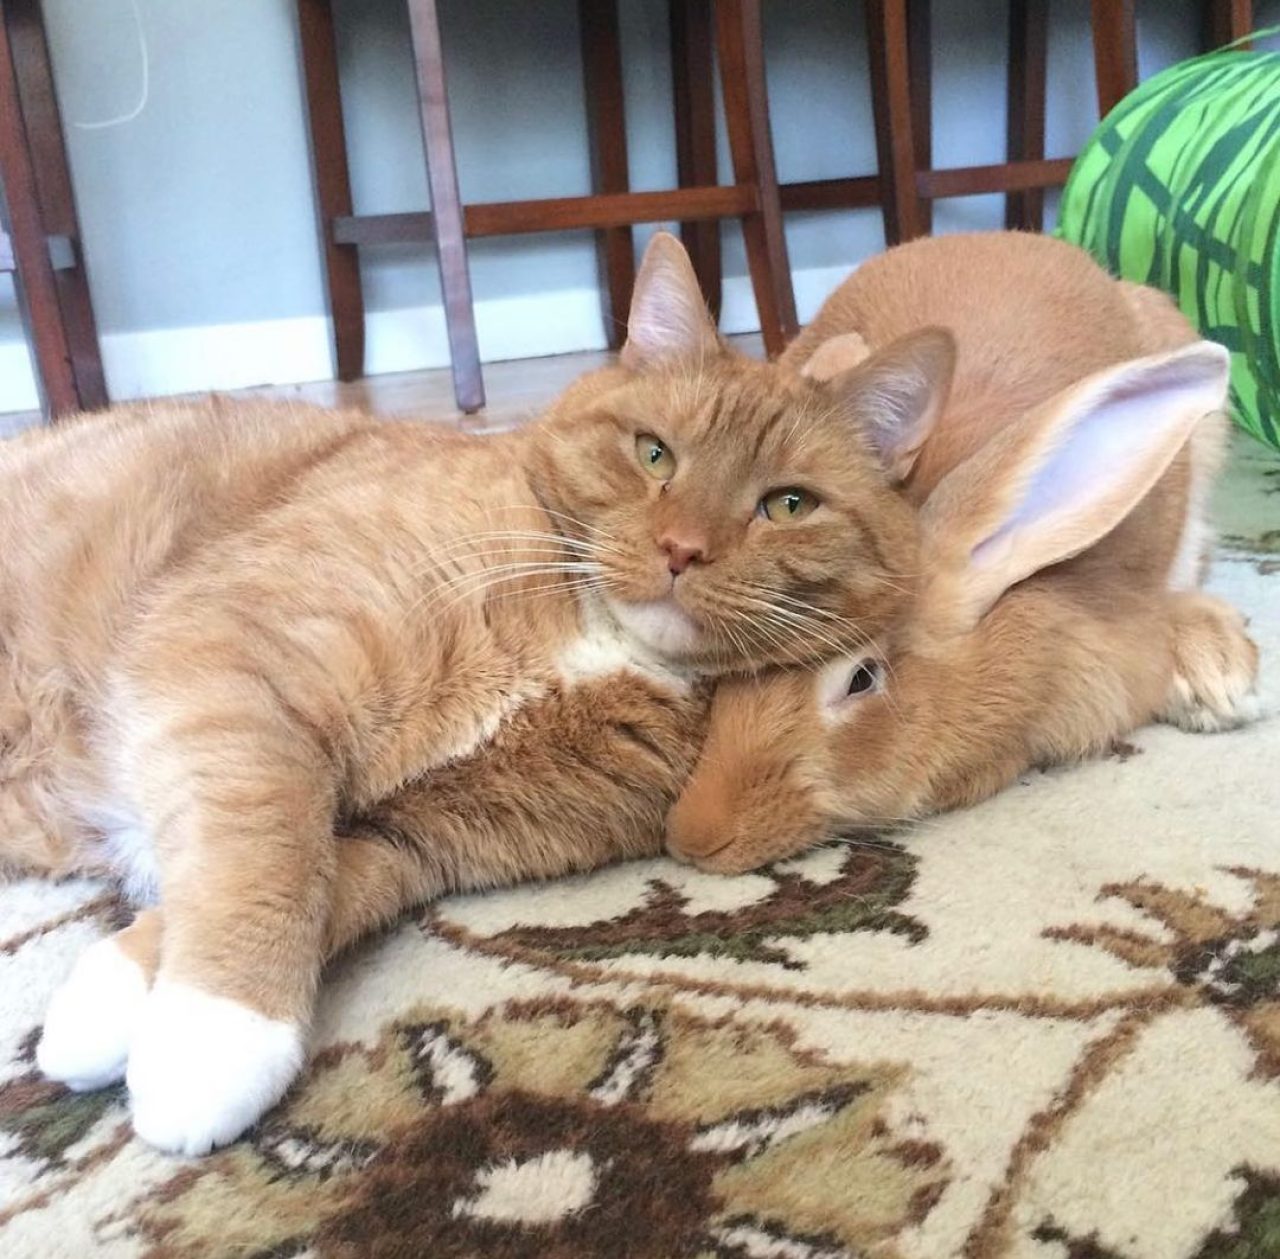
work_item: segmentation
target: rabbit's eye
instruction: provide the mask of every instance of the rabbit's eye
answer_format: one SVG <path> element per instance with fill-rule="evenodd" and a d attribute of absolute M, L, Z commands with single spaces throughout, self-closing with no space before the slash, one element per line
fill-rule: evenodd
<path fill-rule="evenodd" d="M 847 695 L 852 696 L 871 693 L 880 687 L 881 671 L 879 662 L 872 660 L 867 660 L 860 663 L 852 674 L 848 686 Z"/>

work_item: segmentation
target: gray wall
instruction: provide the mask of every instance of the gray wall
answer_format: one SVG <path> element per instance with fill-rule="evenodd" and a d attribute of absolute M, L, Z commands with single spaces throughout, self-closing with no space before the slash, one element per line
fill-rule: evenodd
<path fill-rule="evenodd" d="M 318 316 L 323 308 L 291 0 L 58 0 L 44 0 L 100 327 L 106 337 L 149 330 Z M 574 0 L 445 0 L 445 42 L 463 196 L 473 200 L 585 193 L 589 180 Z M 780 176 L 786 180 L 822 178 L 874 169 L 861 5 L 851 0 L 773 0 L 766 8 L 769 81 Z M 339 0 L 341 52 L 356 203 L 364 211 L 414 210 L 427 202 L 413 94 L 407 25 L 402 0 Z M 935 163 L 942 166 L 1001 160 L 1004 134 L 1004 5 L 973 0 L 935 0 Z M 673 183 L 665 0 L 622 0 L 632 174 L 637 189 Z M 595 254 L 585 233 L 475 242 L 470 257 L 477 301 L 595 285 Z M 1052 5 L 1049 154 L 1075 152 L 1095 122 L 1087 0 L 1058 0 Z M 850 266 L 883 245 L 878 213 L 866 211 L 791 216 L 787 228 L 795 269 Z M 366 254 L 367 301 L 374 311 L 439 303 L 434 268 L 424 248 L 393 247 Z M 1144 76 L 1194 51 L 1198 6 L 1190 0 L 1140 5 L 1141 68 Z M 935 214 L 938 231 L 1000 226 L 1001 200 L 989 197 L 943 203 Z M 0 343 L 19 338 L 11 291 L 0 291 Z M 146 103 L 130 121 L 96 126 L 135 111 L 143 86 L 137 13 L 149 68 Z M 746 272 L 738 233 L 726 227 L 728 275 Z M 1280 21 L 1280 3 L 1259 5 L 1260 17 Z"/>

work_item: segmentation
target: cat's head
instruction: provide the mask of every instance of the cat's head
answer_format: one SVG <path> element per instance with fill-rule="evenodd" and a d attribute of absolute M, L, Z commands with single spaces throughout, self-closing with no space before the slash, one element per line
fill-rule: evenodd
<path fill-rule="evenodd" d="M 955 359 L 950 334 L 929 329 L 895 343 L 823 383 L 736 353 L 719 338 L 684 250 L 672 236 L 660 233 L 651 242 L 638 275 L 620 366 L 593 374 L 569 389 L 531 434 L 535 487 L 561 529 L 592 549 L 600 593 L 625 631 L 670 658 L 718 672 L 823 657 L 876 637 L 905 609 L 918 568 L 917 519 L 897 489 L 944 403 Z"/>

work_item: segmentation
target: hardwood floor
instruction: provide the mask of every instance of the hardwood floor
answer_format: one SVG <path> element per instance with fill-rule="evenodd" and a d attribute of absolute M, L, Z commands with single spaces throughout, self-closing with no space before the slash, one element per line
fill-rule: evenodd
<path fill-rule="evenodd" d="M 322 405 L 364 407 L 377 414 L 396 415 L 412 414 L 430 422 L 452 423 L 475 433 L 512 427 L 535 417 L 540 409 L 577 376 L 611 362 L 615 356 L 611 352 L 598 351 L 486 364 L 484 374 L 488 405 L 480 414 L 465 416 L 456 409 L 451 374 L 448 368 L 371 377 L 349 383 L 326 381 L 284 386 L 270 386 L 231 392 L 232 397 L 268 396 L 299 399 Z M 39 413 L 13 413 L 0 416 L 0 439 L 40 422 Z M 758 334 L 730 338 L 737 348 L 758 357 L 762 352 L 762 340 Z"/>
<path fill-rule="evenodd" d="M 235 396 L 263 396 L 295 398 L 322 405 L 356 407 L 387 415 L 412 414 L 430 422 L 454 423 L 470 432 L 510 428 L 535 417 L 541 408 L 579 375 L 607 364 L 617 356 L 605 350 L 489 364 L 483 369 L 487 402 L 485 409 L 474 415 L 465 415 L 456 408 L 451 371 L 444 369 L 368 377 L 354 382 L 327 381 L 243 391 Z"/>

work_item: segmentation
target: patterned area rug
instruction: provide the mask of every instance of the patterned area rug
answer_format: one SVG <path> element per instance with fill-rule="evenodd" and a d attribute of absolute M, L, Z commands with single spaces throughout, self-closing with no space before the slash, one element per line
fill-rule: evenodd
<path fill-rule="evenodd" d="M 621 867 L 579 880 L 445 902 L 345 960 L 328 983 L 306 1078 L 246 1140 L 201 1162 L 166 1159 L 131 1140 L 120 1090 L 77 1096 L 40 1080 L 31 1061 L 43 1005 L 79 950 L 106 929 L 118 907 L 99 885 L 19 883 L 0 890 L 0 1256 L 75 1257 L 493 1256 L 497 1259 L 846 1259 L 852 1255 L 934 1259 L 1277 1259 L 1280 1233 L 1280 721 L 1271 716 L 1245 731 L 1212 737 L 1148 728 L 1095 764 L 1033 775 L 986 805 L 859 847 L 831 848 L 741 879 L 707 877 L 663 861 Z M 1224 492 L 1225 549 L 1213 585 L 1249 612 L 1263 649 L 1266 710 L 1280 710 L 1280 463 L 1242 448 Z"/>

